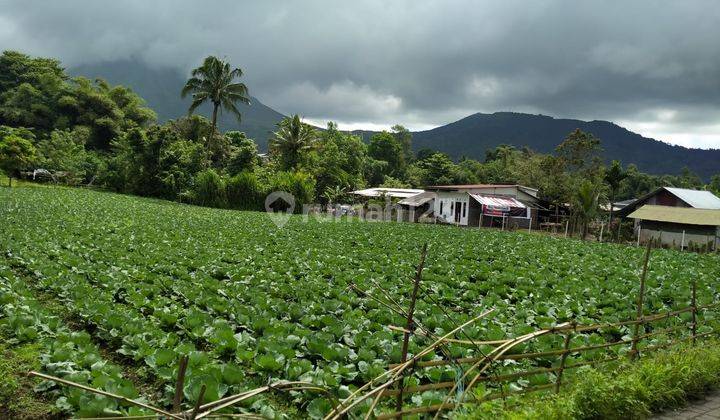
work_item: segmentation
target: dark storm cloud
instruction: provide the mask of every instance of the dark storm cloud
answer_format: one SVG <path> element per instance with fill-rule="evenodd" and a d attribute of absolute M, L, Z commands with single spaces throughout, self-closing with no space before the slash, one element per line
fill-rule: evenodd
<path fill-rule="evenodd" d="M 473 112 L 507 110 L 538 112 L 556 116 L 618 121 L 649 136 L 688 145 L 720 147 L 720 8 L 715 1 L 617 1 L 595 2 L 560 1 L 520 2 L 443 1 L 287 2 L 203 2 L 153 1 L 112 2 L 86 1 L 38 2 L 0 0 L 0 47 L 59 57 L 67 66 L 137 56 L 153 66 L 171 66 L 187 71 L 208 54 L 224 55 L 244 69 L 251 92 L 270 105 L 286 113 L 298 112 L 315 121 L 331 119 L 347 123 L 385 125 L 400 122 L 415 128 L 443 124 Z"/>

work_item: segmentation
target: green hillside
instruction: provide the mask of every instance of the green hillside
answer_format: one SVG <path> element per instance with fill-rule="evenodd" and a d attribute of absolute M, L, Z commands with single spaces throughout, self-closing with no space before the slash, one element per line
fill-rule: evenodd
<path fill-rule="evenodd" d="M 641 171 L 653 174 L 679 174 L 686 166 L 706 180 L 720 171 L 720 150 L 703 150 L 671 145 L 651 138 L 647 138 L 607 121 L 585 121 L 519 113 L 498 112 L 491 114 L 478 113 L 434 129 L 413 133 L 413 149 L 429 148 L 446 153 L 455 158 L 463 156 L 482 160 L 487 150 L 502 144 L 508 144 L 521 148 L 526 146 L 538 152 L 549 153 L 572 131 L 578 128 L 601 138 L 606 162 L 616 159 L 626 164 L 635 163 Z M 69 73 L 91 77 L 103 77 L 115 84 L 128 85 L 147 101 L 148 105 L 158 113 L 159 120 L 163 121 L 185 115 L 190 101 L 181 99 L 179 93 L 187 77 L 178 71 L 170 68 L 153 68 L 137 60 L 125 60 L 71 68 Z M 283 115 L 254 98 L 251 106 L 240 105 L 244 121 L 239 125 L 234 117 L 222 114 L 219 126 L 224 130 L 241 130 L 257 141 L 261 151 L 267 150 L 267 138 Z M 358 131 L 366 141 L 374 133 L 369 131 Z M 200 114 L 209 115 L 209 108 L 200 108 Z M 254 91 L 250 85 L 250 94 L 262 94 Z M 297 113 L 304 114 L 300 108 Z"/>

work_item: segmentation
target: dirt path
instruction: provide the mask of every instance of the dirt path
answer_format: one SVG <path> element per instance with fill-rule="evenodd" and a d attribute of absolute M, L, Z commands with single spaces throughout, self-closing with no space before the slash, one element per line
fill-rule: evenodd
<path fill-rule="evenodd" d="M 716 390 L 701 399 L 690 402 L 686 407 L 671 411 L 666 411 L 657 415 L 652 419 L 659 420 L 681 420 L 694 419 L 701 420 L 720 419 L 720 390 Z"/>

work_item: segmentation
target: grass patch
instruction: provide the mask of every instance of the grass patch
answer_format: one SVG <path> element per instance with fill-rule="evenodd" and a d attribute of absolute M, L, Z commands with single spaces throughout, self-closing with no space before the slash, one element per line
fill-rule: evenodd
<path fill-rule="evenodd" d="M 653 413 L 680 406 L 720 385 L 720 342 L 711 339 L 696 347 L 684 345 L 660 352 L 634 363 L 626 362 L 609 372 L 596 369 L 579 370 L 575 375 L 574 385 L 559 395 L 550 394 L 510 398 L 505 405 L 500 401 L 496 401 L 464 407 L 457 417 L 468 419 L 544 419 L 612 419 L 647 418 Z"/>
<path fill-rule="evenodd" d="M 54 184 L 46 183 L 38 183 L 21 179 L 13 178 L 12 183 L 12 188 L 19 187 L 49 187 L 54 186 Z M 0 187 L 8 188 L 8 177 L 0 172 Z"/>
<path fill-rule="evenodd" d="M 32 370 L 40 370 L 40 347 L 37 343 L 8 346 L 4 337 L 0 334 L 0 418 L 7 419 L 29 419 L 60 418 L 59 412 L 54 405 L 42 399 L 33 390 L 34 386 L 38 384 L 39 380 L 28 377 L 27 373 Z"/>

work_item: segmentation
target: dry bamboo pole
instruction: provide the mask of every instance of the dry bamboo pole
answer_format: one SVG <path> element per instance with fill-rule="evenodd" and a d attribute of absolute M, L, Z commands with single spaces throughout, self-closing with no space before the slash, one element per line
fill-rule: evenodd
<path fill-rule="evenodd" d="M 553 329 L 546 329 L 527 334 L 517 339 L 512 342 L 507 344 L 504 348 L 499 351 L 497 355 L 490 359 L 488 363 L 483 366 L 467 386 L 466 391 L 472 388 L 472 387 L 478 380 L 484 371 L 487 370 L 491 362 L 495 361 L 505 353 L 517 345 L 530 340 L 539 336 L 554 332 Z M 464 393 L 456 404 L 457 405 L 463 400 L 466 394 Z M 472 366 L 468 371 L 468 374 L 473 368 Z M 479 366 L 480 363 L 473 366 Z"/>
<path fill-rule="evenodd" d="M 697 311 L 696 304 L 697 282 L 696 280 L 693 280 L 692 285 L 691 305 L 693 309 L 691 313 L 692 315 L 691 333 L 692 335 L 692 344 L 694 347 L 696 343 L 697 323 L 696 315 Z"/>
<path fill-rule="evenodd" d="M 681 244 L 681 251 L 683 251 L 685 246 L 685 230 L 682 231 Z"/>
<path fill-rule="evenodd" d="M 538 336 L 546 334 L 553 330 L 541 330 L 518 337 L 513 340 L 494 349 L 479 361 L 473 364 L 463 375 L 460 379 L 460 382 L 464 382 L 466 378 L 472 371 L 476 369 L 484 363 L 484 365 L 478 372 L 474 378 L 469 383 L 459 401 L 455 402 L 455 407 L 463 400 L 468 390 L 470 390 L 475 383 L 479 378 L 488 368 L 492 362 L 516 345 Z M 443 405 L 449 403 L 450 397 L 457 389 L 457 384 L 455 384 L 443 401 Z M 434 419 L 438 419 L 439 411 L 434 417 Z"/>
<path fill-rule="evenodd" d="M 244 393 L 236 397 L 218 405 L 208 410 L 204 410 L 201 405 L 197 408 L 201 412 L 191 419 L 198 419 L 205 418 L 213 412 L 233 405 L 238 403 L 244 400 L 267 391 L 271 388 L 269 386 L 265 386 Z"/>
<path fill-rule="evenodd" d="M 569 354 L 569 348 L 572 335 L 567 333 L 564 338 L 564 342 L 563 351 L 561 358 L 560 365 L 555 384 L 555 393 L 559 393 L 561 388 L 563 372 L 565 368 L 566 359 Z"/>
<path fill-rule="evenodd" d="M 427 242 L 423 246 L 421 253 L 420 261 L 417 267 L 411 298 L 407 314 L 406 325 L 406 331 L 404 334 L 401 355 L 401 363 L 405 363 L 407 360 L 407 356 L 410 336 L 412 331 L 415 329 L 413 318 L 417 296 L 424 267 L 427 251 Z M 401 412 L 403 403 L 403 389 L 404 375 L 401 375 L 399 383 L 399 390 L 396 402 L 396 410 Z"/>
<path fill-rule="evenodd" d="M 180 360 L 178 374 L 173 401 L 173 412 L 178 412 L 180 411 L 183 394 L 183 390 L 186 371 L 188 363 L 188 356 L 183 356 Z"/>
<path fill-rule="evenodd" d="M 195 420 L 205 395 L 206 390 L 206 386 L 207 385 L 203 384 L 198 395 L 198 398 L 194 407 L 190 415 L 190 420 Z"/>
<path fill-rule="evenodd" d="M 648 241 L 648 242 L 644 258 L 642 272 L 640 280 L 640 288 L 637 301 L 637 319 L 641 319 L 643 316 L 643 303 L 646 277 L 652 243 L 652 241 Z M 639 330 L 642 323 L 636 323 L 634 329 L 633 339 L 630 356 L 633 360 L 638 357 L 639 351 L 638 353 Z"/>
<path fill-rule="evenodd" d="M 328 393 L 326 389 L 317 386 L 309 382 L 299 381 L 291 381 L 287 382 L 279 382 L 229 396 L 213 402 L 199 406 L 200 413 L 196 418 L 198 419 L 208 417 L 215 411 L 231 406 L 254 396 L 270 390 L 279 390 L 283 391 L 290 390 L 313 390 Z M 191 411 L 186 411 L 181 414 L 188 415 Z"/>
<path fill-rule="evenodd" d="M 565 350 L 550 350 L 550 351 L 504 355 L 497 358 L 497 360 L 511 360 L 532 359 L 542 357 L 562 355 Z M 441 366 L 451 364 L 463 364 L 472 363 L 484 360 L 484 357 L 473 357 L 469 358 L 459 358 L 451 360 L 441 360 L 423 361 L 415 363 L 417 367 L 424 367 Z M 607 343 L 570 348 L 568 352 L 573 353 L 625 344 L 631 344 L 634 339 L 626 339 Z M 666 319 L 670 316 L 680 313 L 689 312 L 690 308 L 682 310 L 666 313 L 659 316 L 646 317 L 639 321 L 634 319 L 630 324 L 637 324 L 641 322 L 647 323 L 659 320 Z M 640 339 L 676 330 L 683 327 L 681 325 L 669 328 L 655 331 L 640 335 Z M 602 325 L 598 327 L 591 328 L 590 330 L 602 328 L 607 326 L 624 325 L 628 323 L 624 323 Z M 554 333 L 560 334 L 564 334 L 564 328 L 557 327 Z M 588 331 L 588 329 L 578 326 L 577 331 Z M 399 364 L 390 364 L 391 369 Z"/>
<path fill-rule="evenodd" d="M 134 400 L 115 394 L 104 391 L 91 388 L 77 383 L 52 376 L 33 371 L 28 374 L 41 378 L 77 388 L 90 392 L 113 398 L 126 403 L 134 405 L 177 420 L 183 420 L 183 417 L 172 413 L 167 412 L 161 409 L 139 401 Z"/>
<path fill-rule="evenodd" d="M 435 341 L 404 364 L 390 369 L 359 388 L 346 398 L 340 402 L 339 406 L 329 413 L 324 420 L 334 419 L 338 419 L 378 391 L 382 392 L 384 389 L 395 381 L 394 375 L 413 364 L 442 344 L 444 339 L 450 337 L 463 328 L 483 318 L 492 313 L 495 309 L 489 309 L 460 325 Z M 370 387 L 377 381 L 390 376 L 390 380 L 374 389 L 368 393 L 358 398 L 359 395 Z"/>

